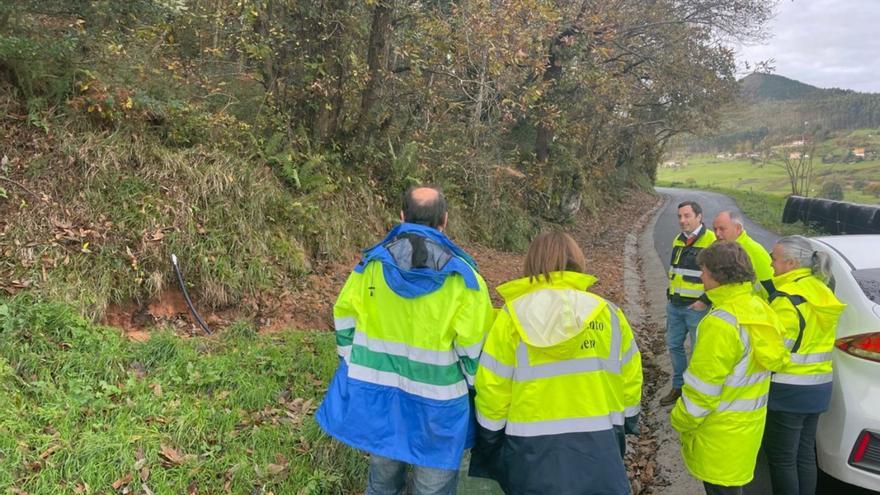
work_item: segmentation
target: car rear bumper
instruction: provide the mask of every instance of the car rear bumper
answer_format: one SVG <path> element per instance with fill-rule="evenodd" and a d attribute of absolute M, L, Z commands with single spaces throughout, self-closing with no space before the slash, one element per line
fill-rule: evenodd
<path fill-rule="evenodd" d="M 849 462 L 854 447 L 861 432 L 866 429 L 880 434 L 880 364 L 851 356 L 835 348 L 834 353 L 834 384 L 830 409 L 820 417 L 817 434 L 817 454 L 819 467 L 829 475 L 847 483 L 880 492 L 880 474 L 852 466 Z"/>

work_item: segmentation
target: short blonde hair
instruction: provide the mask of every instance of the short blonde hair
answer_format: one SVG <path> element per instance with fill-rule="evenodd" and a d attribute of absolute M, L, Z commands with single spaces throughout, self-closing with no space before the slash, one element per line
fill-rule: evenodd
<path fill-rule="evenodd" d="M 524 276 L 528 277 L 533 281 L 543 276 L 545 280 L 550 281 L 550 273 L 557 271 L 572 271 L 584 273 L 585 269 L 585 258 L 582 251 L 573 238 L 569 235 L 560 231 L 551 231 L 540 234 L 532 242 L 524 261 Z"/>

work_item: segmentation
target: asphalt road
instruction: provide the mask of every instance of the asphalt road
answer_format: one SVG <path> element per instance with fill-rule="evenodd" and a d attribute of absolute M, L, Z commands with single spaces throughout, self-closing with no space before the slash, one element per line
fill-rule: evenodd
<path fill-rule="evenodd" d="M 733 200 L 727 196 L 717 193 L 688 189 L 668 188 L 656 187 L 656 191 L 670 198 L 657 220 L 654 232 L 654 245 L 659 257 L 667 271 L 669 267 L 673 239 L 680 233 L 677 217 L 677 205 L 682 202 L 688 200 L 696 201 L 703 209 L 703 223 L 710 229 L 715 216 L 720 212 L 727 210 L 740 211 Z M 747 218 L 745 218 L 744 224 L 746 232 L 755 240 L 770 250 L 780 236 L 765 229 Z"/>

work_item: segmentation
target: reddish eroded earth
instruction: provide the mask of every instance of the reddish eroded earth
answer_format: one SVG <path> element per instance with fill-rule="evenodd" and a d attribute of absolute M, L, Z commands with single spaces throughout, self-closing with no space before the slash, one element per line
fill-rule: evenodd
<path fill-rule="evenodd" d="M 193 294 L 197 308 L 212 330 L 219 330 L 238 320 L 250 321 L 262 332 L 270 332 L 292 327 L 307 330 L 333 330 L 332 308 L 334 301 L 346 278 L 358 260 L 359 250 L 365 246 L 353 246 L 347 262 L 338 261 L 315 265 L 315 272 L 306 279 L 299 290 L 277 294 L 265 294 L 252 301 L 247 301 L 237 310 L 212 311 L 199 303 L 197 294 Z M 637 226 L 638 220 L 660 199 L 650 194 L 634 191 L 622 202 L 608 204 L 592 214 L 586 213 L 574 224 L 566 227 L 566 231 L 573 235 L 583 249 L 587 260 L 587 271 L 598 277 L 598 282 L 590 289 L 618 304 L 623 304 L 623 255 L 626 236 Z M 130 304 L 110 306 L 102 322 L 122 329 L 133 340 L 148 340 L 150 329 L 162 325 L 171 326 L 181 336 L 197 335 L 203 333 L 190 313 L 182 293 L 176 289 L 167 291 L 159 298 L 144 305 Z M 504 282 L 521 276 L 524 253 L 505 252 L 479 245 L 466 243 L 461 246 L 473 256 L 489 286 L 494 304 L 499 305 L 501 300 L 494 288 Z"/>

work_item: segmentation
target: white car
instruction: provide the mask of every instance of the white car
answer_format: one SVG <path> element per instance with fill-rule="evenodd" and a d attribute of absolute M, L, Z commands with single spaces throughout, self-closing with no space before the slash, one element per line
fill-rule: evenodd
<path fill-rule="evenodd" d="M 833 273 L 836 282 L 835 293 L 847 306 L 839 321 L 835 348 L 833 352 L 833 392 L 829 410 L 820 416 L 817 435 L 817 459 L 820 469 L 832 477 L 847 483 L 871 490 L 880 491 L 880 235 L 845 235 L 811 238 L 816 248 L 830 253 L 833 260 Z"/>

